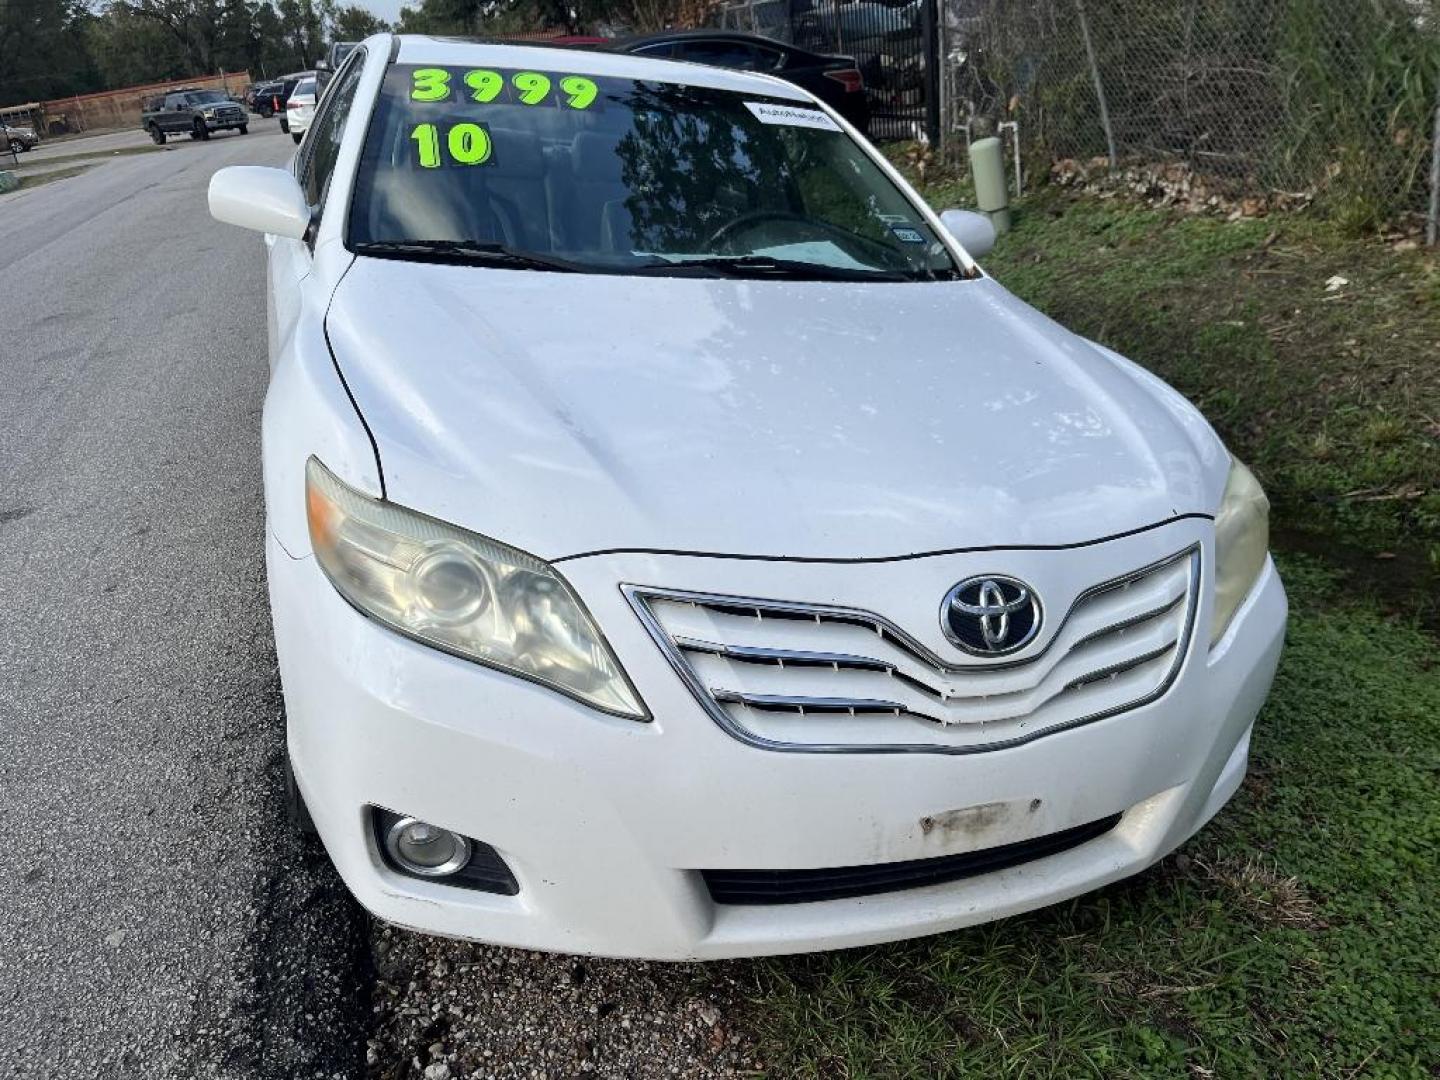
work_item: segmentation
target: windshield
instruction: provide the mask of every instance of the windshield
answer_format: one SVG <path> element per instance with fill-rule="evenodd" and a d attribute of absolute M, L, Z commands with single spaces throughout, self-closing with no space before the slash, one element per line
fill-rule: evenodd
<path fill-rule="evenodd" d="M 192 94 L 188 96 L 191 103 L 201 105 L 207 104 L 224 103 L 230 100 L 224 95 L 215 91 L 203 91 Z"/>
<path fill-rule="evenodd" d="M 355 183 L 346 241 L 357 252 L 409 259 L 434 254 L 458 261 L 501 252 L 516 266 L 616 273 L 711 273 L 921 280 L 958 276 L 959 269 L 918 211 L 859 146 L 821 111 L 790 100 L 692 86 L 547 72 L 392 65 L 372 117 Z"/>

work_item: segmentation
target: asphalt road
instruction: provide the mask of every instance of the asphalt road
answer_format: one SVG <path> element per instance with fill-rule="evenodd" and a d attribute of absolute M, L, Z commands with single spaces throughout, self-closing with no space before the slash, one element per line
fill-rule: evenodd
<path fill-rule="evenodd" d="M 214 169 L 234 162 L 281 164 L 294 148 L 272 122 L 258 122 L 248 136 L 177 142 L 166 151 L 112 159 L 85 174 L 0 198 L 0 1077 L 344 1077 L 361 1072 L 370 980 L 367 925 L 324 860 L 287 830 L 279 798 L 283 723 L 264 584 L 258 440 L 265 377 L 263 247 L 259 237 L 213 223 L 205 208 L 205 187 Z"/>

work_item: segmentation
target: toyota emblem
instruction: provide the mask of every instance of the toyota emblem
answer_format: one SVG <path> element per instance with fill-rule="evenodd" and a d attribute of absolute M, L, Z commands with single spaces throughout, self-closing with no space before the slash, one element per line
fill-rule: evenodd
<path fill-rule="evenodd" d="M 1034 639 L 1041 626 L 1042 610 L 1037 596 L 1029 586 L 1015 578 L 998 575 L 984 575 L 969 578 L 954 586 L 946 595 L 940 611 L 942 630 L 951 642 L 966 652 L 982 656 L 1002 656 L 1017 651 Z"/>

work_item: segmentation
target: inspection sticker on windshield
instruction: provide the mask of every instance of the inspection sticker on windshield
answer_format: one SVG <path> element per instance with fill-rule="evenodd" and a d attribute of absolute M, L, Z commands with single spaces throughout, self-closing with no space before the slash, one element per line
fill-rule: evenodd
<path fill-rule="evenodd" d="M 773 125 L 804 127 L 837 132 L 842 129 L 826 114 L 818 110 L 803 107 L 746 101 L 744 106 L 761 122 Z"/>

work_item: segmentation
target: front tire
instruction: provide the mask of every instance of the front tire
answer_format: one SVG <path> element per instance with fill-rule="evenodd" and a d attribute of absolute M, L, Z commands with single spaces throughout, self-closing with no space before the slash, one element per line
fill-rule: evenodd
<path fill-rule="evenodd" d="M 166 141 L 166 135 L 158 126 L 152 124 L 149 129 L 149 133 L 152 140 L 156 145 L 165 145 Z"/>
<path fill-rule="evenodd" d="M 208 141 L 210 134 L 208 128 L 203 121 L 197 121 L 195 125 L 194 138 L 203 141 Z"/>
<path fill-rule="evenodd" d="M 280 128 L 283 133 L 289 133 L 289 127 L 288 120 L 282 113 L 280 116 Z"/>
<path fill-rule="evenodd" d="M 248 134 L 248 125 L 243 124 L 238 127 L 239 132 L 242 136 Z"/>
<path fill-rule="evenodd" d="M 292 133 L 292 139 L 296 145 L 300 144 L 303 138 L 303 133 Z"/>

